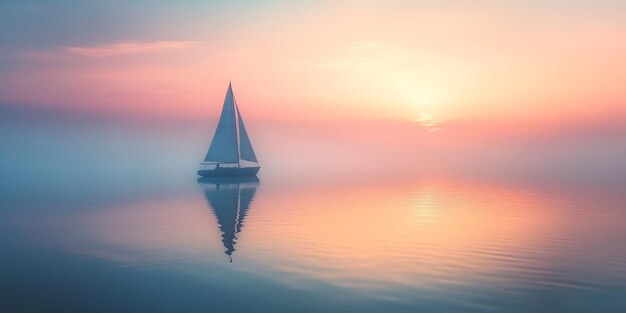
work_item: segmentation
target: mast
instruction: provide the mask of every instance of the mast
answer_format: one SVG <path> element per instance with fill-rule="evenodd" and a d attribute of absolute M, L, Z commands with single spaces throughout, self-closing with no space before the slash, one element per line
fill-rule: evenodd
<path fill-rule="evenodd" d="M 236 143 L 237 148 L 238 164 L 238 168 L 241 168 L 241 160 L 240 137 L 239 112 L 237 104 L 236 99 L 233 92 L 232 91 L 231 83 L 229 83 L 229 88 L 231 88 L 232 95 L 233 99 L 233 105 L 235 109 L 233 111 L 235 122 L 235 127 L 236 137 L 237 145 Z"/>

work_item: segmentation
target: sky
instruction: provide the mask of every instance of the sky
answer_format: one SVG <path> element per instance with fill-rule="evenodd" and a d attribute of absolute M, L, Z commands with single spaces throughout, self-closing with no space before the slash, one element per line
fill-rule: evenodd
<path fill-rule="evenodd" d="M 0 6 L 0 107 L 37 112 L 57 111 L 89 116 L 152 117 L 164 120 L 216 121 L 228 82 L 232 80 L 235 94 L 253 139 L 276 134 L 291 132 L 300 136 L 282 141 L 294 143 L 306 140 L 345 155 L 346 145 L 370 145 L 377 140 L 393 156 L 401 154 L 409 160 L 426 149 L 441 151 L 432 155 L 434 159 L 460 151 L 469 157 L 475 145 L 509 147 L 512 142 L 533 143 L 514 147 L 538 151 L 555 142 L 571 146 L 571 140 L 581 142 L 572 154 L 586 153 L 592 159 L 598 151 L 608 151 L 613 161 L 626 132 L 626 3 L 622 1 L 373 1 L 72 1 L 1 1 Z M 597 148 L 598 138 L 605 146 Z"/>

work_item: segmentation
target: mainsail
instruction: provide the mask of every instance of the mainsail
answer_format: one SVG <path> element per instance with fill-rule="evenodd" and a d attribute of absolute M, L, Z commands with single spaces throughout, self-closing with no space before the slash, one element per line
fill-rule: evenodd
<path fill-rule="evenodd" d="M 246 130 L 233 93 L 231 84 L 229 84 L 218 125 L 212 141 L 204 161 L 212 163 L 239 163 L 241 166 L 242 160 L 259 164 L 256 157 Z"/>
<path fill-rule="evenodd" d="M 221 115 L 212 141 L 204 161 L 211 162 L 222 162 L 226 163 L 237 162 L 239 161 L 239 154 L 235 116 L 234 97 L 230 83 L 228 88 L 222 109 Z"/>

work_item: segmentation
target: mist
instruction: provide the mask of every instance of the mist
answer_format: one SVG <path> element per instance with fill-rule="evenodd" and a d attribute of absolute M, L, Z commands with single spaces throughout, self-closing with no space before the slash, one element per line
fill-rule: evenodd
<path fill-rule="evenodd" d="M 252 119 L 246 124 L 262 168 L 259 176 L 283 179 L 339 179 L 343 177 L 418 175 L 474 175 L 529 176 L 550 179 L 598 179 L 623 180 L 626 175 L 626 163 L 622 156 L 626 154 L 626 132 L 619 119 L 610 127 L 605 123 L 569 130 L 564 126 L 557 131 L 511 132 L 501 127 L 478 126 L 474 123 L 441 123 L 436 130 L 411 121 L 403 122 L 383 120 L 317 120 L 289 121 L 284 119 L 268 120 Z M 203 159 L 212 137 L 217 121 L 216 117 L 205 119 L 165 119 L 92 115 L 81 113 L 5 107 L 1 110 L 0 139 L 3 151 L 0 157 L 3 186 L 29 185 L 82 184 L 89 181 L 110 181 L 119 184 L 119 176 L 145 181 L 187 179 L 194 177 L 197 164 Z"/>

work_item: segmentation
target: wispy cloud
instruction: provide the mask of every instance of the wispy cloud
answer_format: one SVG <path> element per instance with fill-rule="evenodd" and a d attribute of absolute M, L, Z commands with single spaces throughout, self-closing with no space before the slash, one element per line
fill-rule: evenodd
<path fill-rule="evenodd" d="M 87 58 L 97 58 L 112 57 L 124 55 L 156 53 L 165 51 L 186 49 L 200 46 L 199 42 L 187 41 L 121 41 L 117 42 L 88 46 L 76 46 L 62 47 L 48 50 L 15 52 L 17 51 L 6 51 L 0 50 L 0 57 L 17 58 L 40 60 L 48 61 L 57 60 L 64 60 L 78 57 Z"/>
<path fill-rule="evenodd" d="M 77 46 L 67 47 L 65 50 L 69 53 L 85 57 L 106 57 L 119 55 L 143 53 L 158 52 L 160 51 L 189 48 L 197 45 L 195 42 L 189 41 L 126 41 L 92 46 Z"/>

